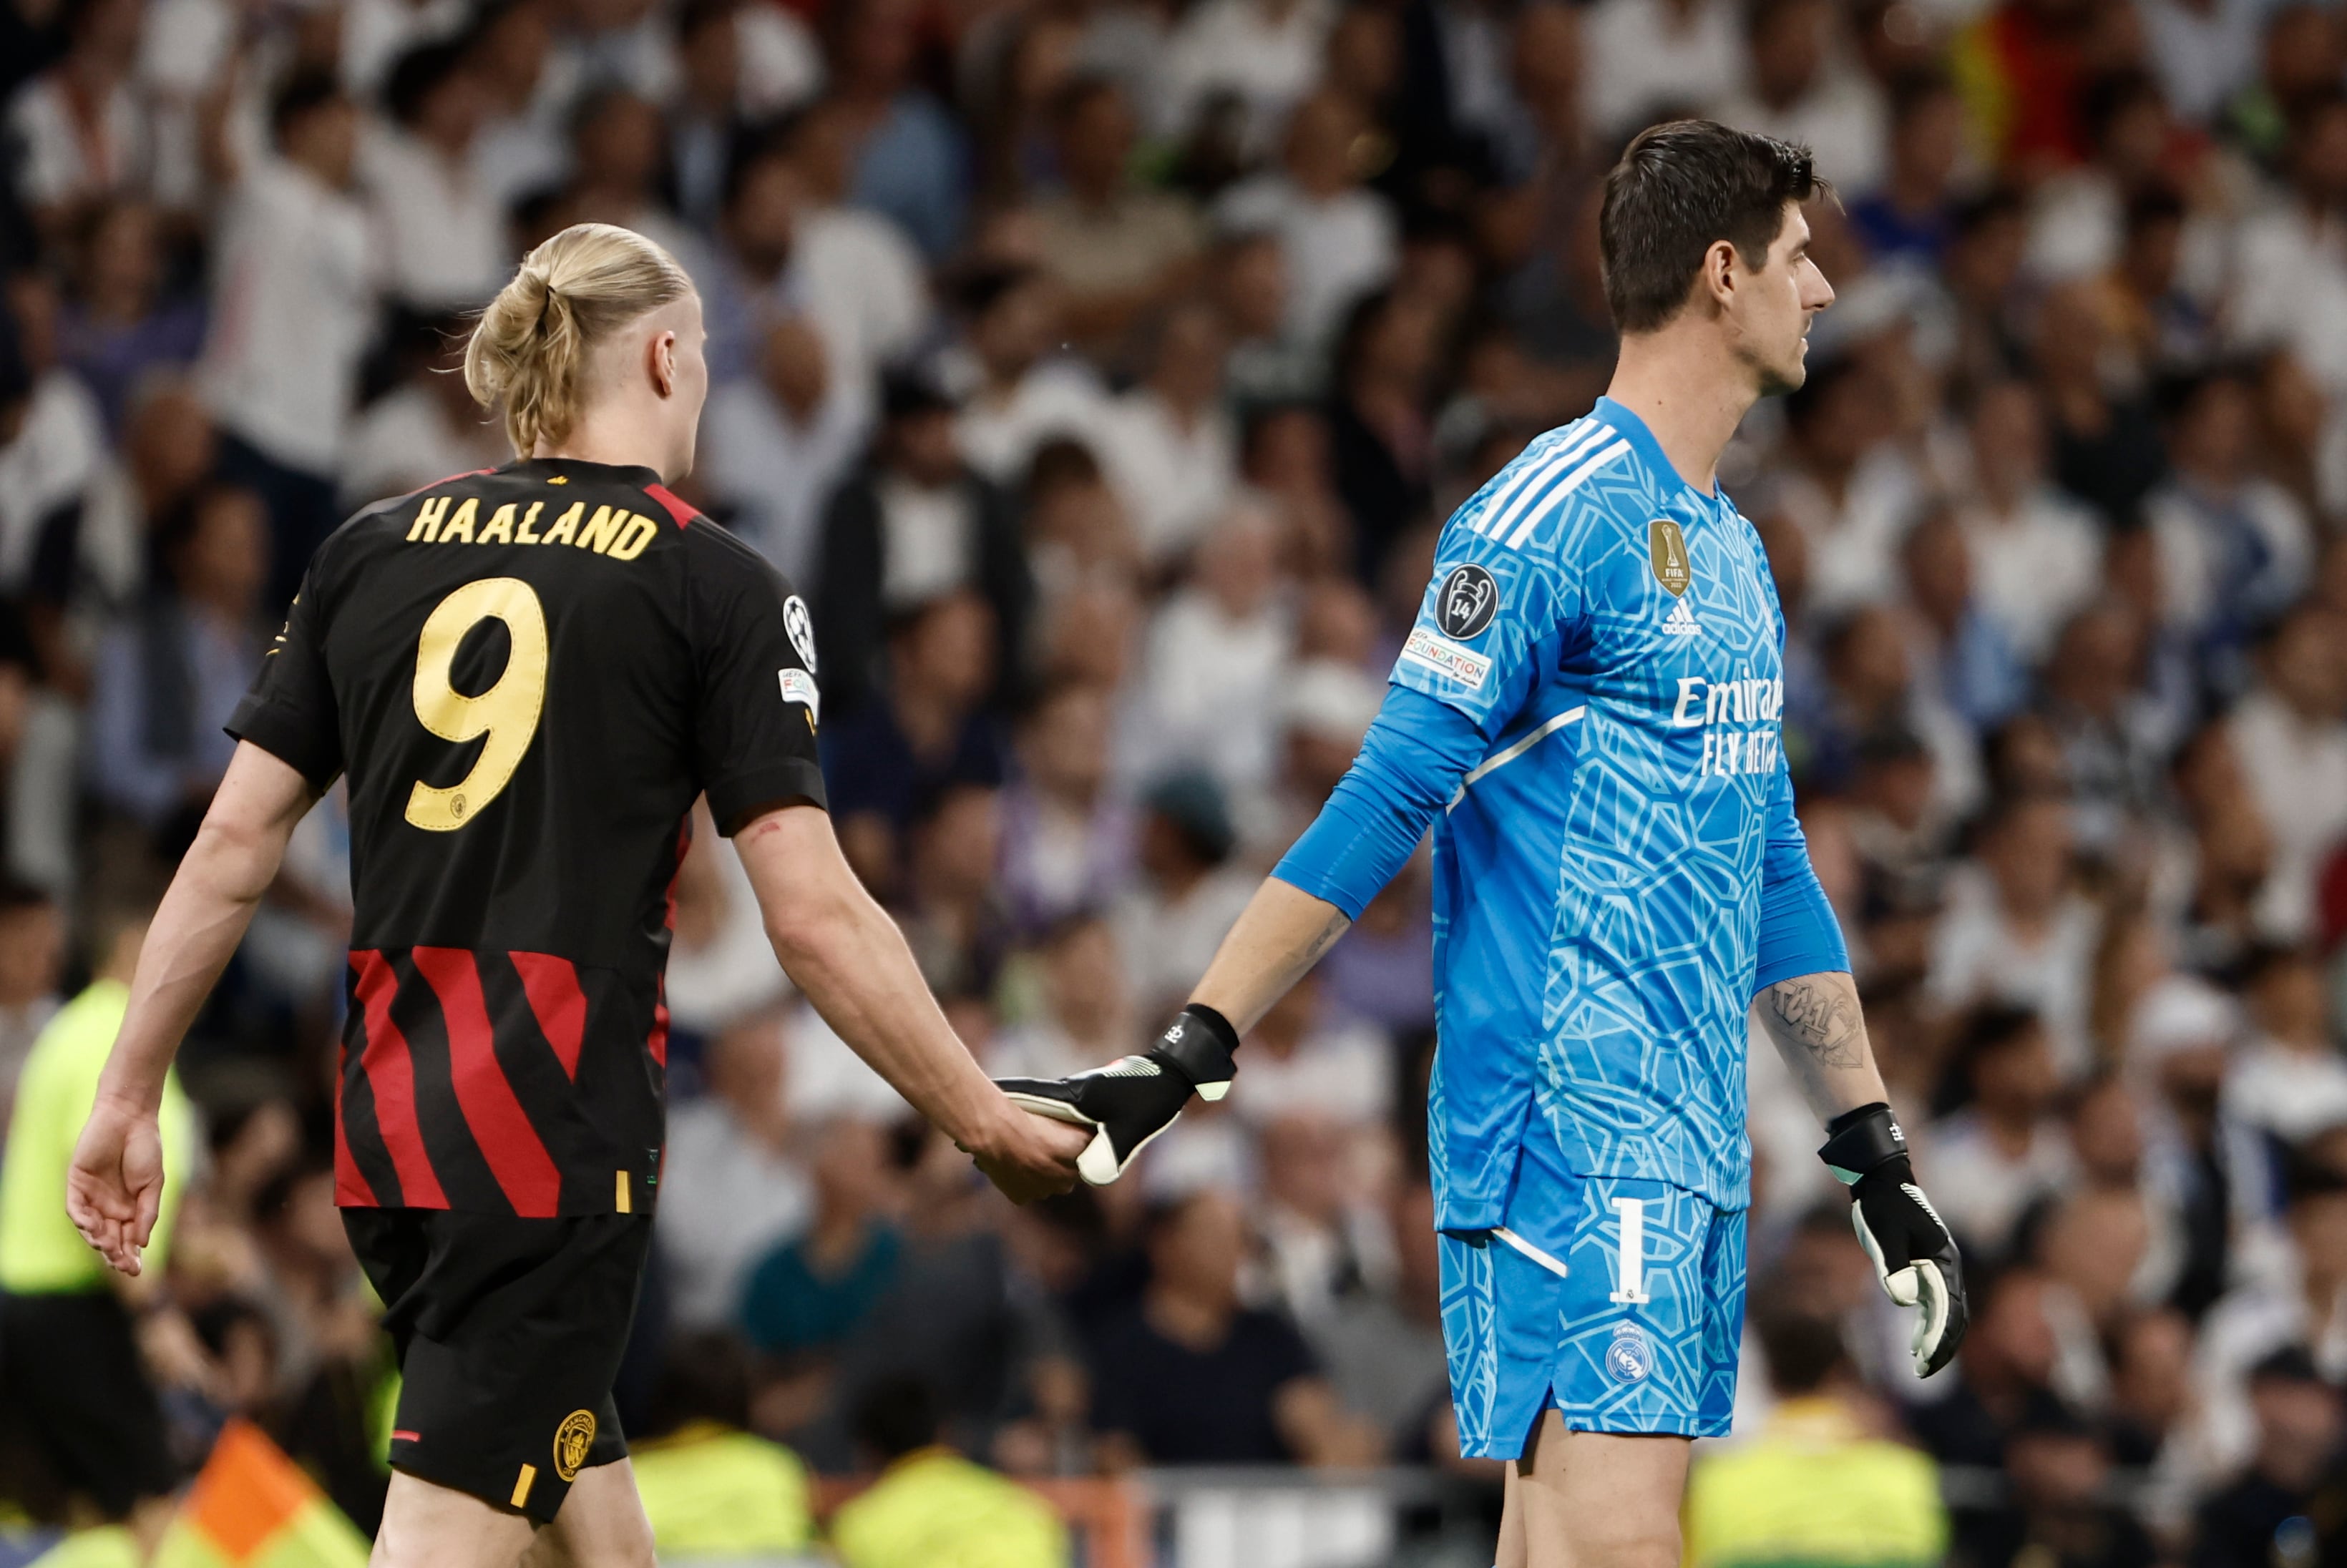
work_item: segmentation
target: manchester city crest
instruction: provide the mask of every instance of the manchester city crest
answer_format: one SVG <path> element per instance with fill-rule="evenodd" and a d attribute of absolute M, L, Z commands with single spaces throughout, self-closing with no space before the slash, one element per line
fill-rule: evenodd
<path fill-rule="evenodd" d="M 1635 1324 L 1624 1322 L 1614 1327 L 1613 1342 L 1606 1349 L 1604 1359 L 1608 1372 L 1618 1381 L 1632 1382 L 1646 1378 L 1653 1369 L 1653 1354 L 1650 1345 L 1643 1332 Z"/>

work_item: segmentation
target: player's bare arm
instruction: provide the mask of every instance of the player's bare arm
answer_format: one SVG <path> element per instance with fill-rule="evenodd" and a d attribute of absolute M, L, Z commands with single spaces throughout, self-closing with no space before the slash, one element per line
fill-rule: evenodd
<path fill-rule="evenodd" d="M 1893 1301 L 1919 1308 L 1912 1345 L 1918 1372 L 1928 1376 L 1948 1364 L 1965 1331 L 1968 1315 L 1957 1251 L 1939 1217 L 1917 1184 L 1903 1133 L 1891 1110 L 1887 1091 L 1875 1063 L 1854 980 L 1845 972 L 1804 974 L 1768 985 L 1756 1000 L 1755 1010 L 1770 1039 L 1829 1135 L 1819 1154 L 1834 1175 L 1851 1188 L 1853 1226 Z"/>
<path fill-rule="evenodd" d="M 1823 1121 L 1861 1105 L 1888 1099 L 1876 1066 L 1854 983 L 1849 972 L 1819 972 L 1781 981 L 1766 988 L 1758 1001 L 1758 1016 L 1778 1053 L 1801 1086 L 1808 1104 Z"/>
<path fill-rule="evenodd" d="M 278 871 L 291 834 L 318 797 L 302 773 L 255 745 L 240 744 L 200 830 L 157 911 L 138 959 L 127 1014 L 68 1175 L 67 1208 L 77 1227 L 114 1268 L 135 1277 L 159 1211 L 164 1169 L 157 1120 L 166 1074 L 186 1031 L 234 952 Z"/>
<path fill-rule="evenodd" d="M 1189 1001 L 1216 1010 L 1242 1033 L 1253 1027 L 1342 937 L 1352 922 L 1338 907 L 1276 878 L 1266 878 L 1221 944 Z"/>
<path fill-rule="evenodd" d="M 840 851 L 827 811 L 802 803 L 761 814 L 735 834 L 736 847 L 758 898 L 770 940 L 782 966 L 827 1023 L 914 1107 L 977 1158 L 981 1168 L 1016 1203 L 1063 1191 L 1074 1182 L 1074 1160 L 1090 1140 L 1083 1132 L 1023 1113 L 987 1076 L 954 1033 L 928 990 L 896 923 L 865 890 Z"/>

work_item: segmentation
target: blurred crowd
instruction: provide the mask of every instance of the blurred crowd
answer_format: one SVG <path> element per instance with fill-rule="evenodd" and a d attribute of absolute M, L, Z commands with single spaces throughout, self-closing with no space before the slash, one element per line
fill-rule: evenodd
<path fill-rule="evenodd" d="M 1809 215 L 1838 303 L 1818 322 L 1806 386 L 1748 419 L 1722 480 L 1764 535 L 1789 623 L 1785 733 L 1814 860 L 1848 933 L 1878 1055 L 1971 1269 L 1974 1328 L 1957 1372 L 1920 1384 L 1814 1150 L 1819 1129 L 1763 1044 L 1752 1065 L 1754 1321 L 1736 1451 L 1698 1463 L 1690 1550 L 1726 1563 L 1809 1469 L 1760 1483 L 1770 1450 L 1863 1451 L 1850 1496 L 1912 1492 L 1911 1555 L 1980 1565 L 2305 1563 L 2347 1543 L 2347 16 L 2302 0 L 24 0 L 0 2 L 0 1106 L 33 1040 L 183 849 L 228 757 L 227 718 L 316 542 L 352 507 L 508 456 L 453 373 L 466 321 L 531 243 L 576 220 L 620 222 L 661 240 L 700 282 L 714 380 L 688 497 L 790 573 L 815 609 L 830 804 L 854 865 L 895 912 L 968 1044 L 997 1073 L 1061 1074 L 1132 1050 L 1200 972 L 1255 882 L 1348 765 L 1423 590 L 1440 520 L 1540 431 L 1583 412 L 1612 365 L 1594 233 L 1602 173 L 1631 132 L 1690 111 L 1809 144 L 1837 194 Z M 623 1415 L 639 1436 L 759 1433 L 828 1473 L 950 1447 L 1029 1477 L 1181 1464 L 1428 1464 L 1489 1488 L 1450 1434 L 1422 1149 L 1433 1007 L 1423 859 L 1247 1041 L 1238 1094 L 1190 1113 L 1122 1185 L 1016 1212 L 993 1198 L 799 1001 L 771 958 L 741 869 L 704 819 L 677 889 L 671 1139 Z M 228 1413 L 258 1414 L 363 1524 L 380 1505 L 384 1348 L 332 1207 L 330 1101 L 349 911 L 345 833 L 335 799 L 316 811 L 182 1063 L 208 1145 L 145 1340 L 191 1461 Z"/>

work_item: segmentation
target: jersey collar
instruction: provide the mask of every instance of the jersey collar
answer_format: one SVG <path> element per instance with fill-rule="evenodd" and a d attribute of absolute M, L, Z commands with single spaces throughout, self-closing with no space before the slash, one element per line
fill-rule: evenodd
<path fill-rule="evenodd" d="M 1722 503 L 1717 492 L 1708 496 L 1689 484 L 1670 462 L 1644 420 L 1627 408 L 1609 396 L 1600 396 L 1591 414 L 1608 424 L 1631 443 L 1634 451 L 1666 495 L 1683 492 L 1700 505 L 1715 508 Z"/>
<path fill-rule="evenodd" d="M 641 489 L 661 484 L 661 477 L 657 471 L 648 466 L 607 464 L 567 458 L 534 458 L 515 462 L 497 471 L 500 474 L 550 480 L 557 478 L 616 483 Z"/>

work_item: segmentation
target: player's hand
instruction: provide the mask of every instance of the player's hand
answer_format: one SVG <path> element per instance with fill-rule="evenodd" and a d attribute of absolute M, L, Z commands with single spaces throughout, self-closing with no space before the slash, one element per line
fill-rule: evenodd
<path fill-rule="evenodd" d="M 1173 1124 L 1194 1094 L 1213 1102 L 1227 1094 L 1235 1074 L 1235 1032 L 1218 1012 L 1194 1003 L 1176 1016 L 1148 1052 L 1063 1079 L 1002 1079 L 998 1084 L 1011 1099 L 1033 1113 L 1084 1129 L 1090 1135 L 1077 1166 L 1084 1180 L 1094 1186 L 1108 1186 L 1119 1177 L 1143 1148 Z"/>
<path fill-rule="evenodd" d="M 159 1215 L 164 1182 L 163 1156 L 157 1115 L 101 1099 L 95 1106 L 78 1141 L 67 1176 L 67 1210 L 80 1234 L 118 1271 L 136 1278 L 141 1271 L 140 1252 L 149 1241 Z"/>
<path fill-rule="evenodd" d="M 1090 1140 L 1077 1129 L 1006 1106 L 996 1129 L 981 1143 L 964 1148 L 972 1155 L 979 1171 L 1014 1203 L 1020 1205 L 1068 1191 L 1074 1186 L 1077 1174 L 1076 1163 Z"/>
<path fill-rule="evenodd" d="M 1886 1293 L 1895 1304 L 1918 1309 L 1911 1348 L 1918 1376 L 1929 1377 L 1953 1359 L 1969 1324 L 1960 1252 L 1948 1229 L 1915 1181 L 1903 1134 L 1886 1105 L 1876 1104 L 1847 1114 L 1829 1125 L 1829 1141 L 1819 1152 L 1834 1174 L 1851 1186 L 1853 1226 Z"/>

